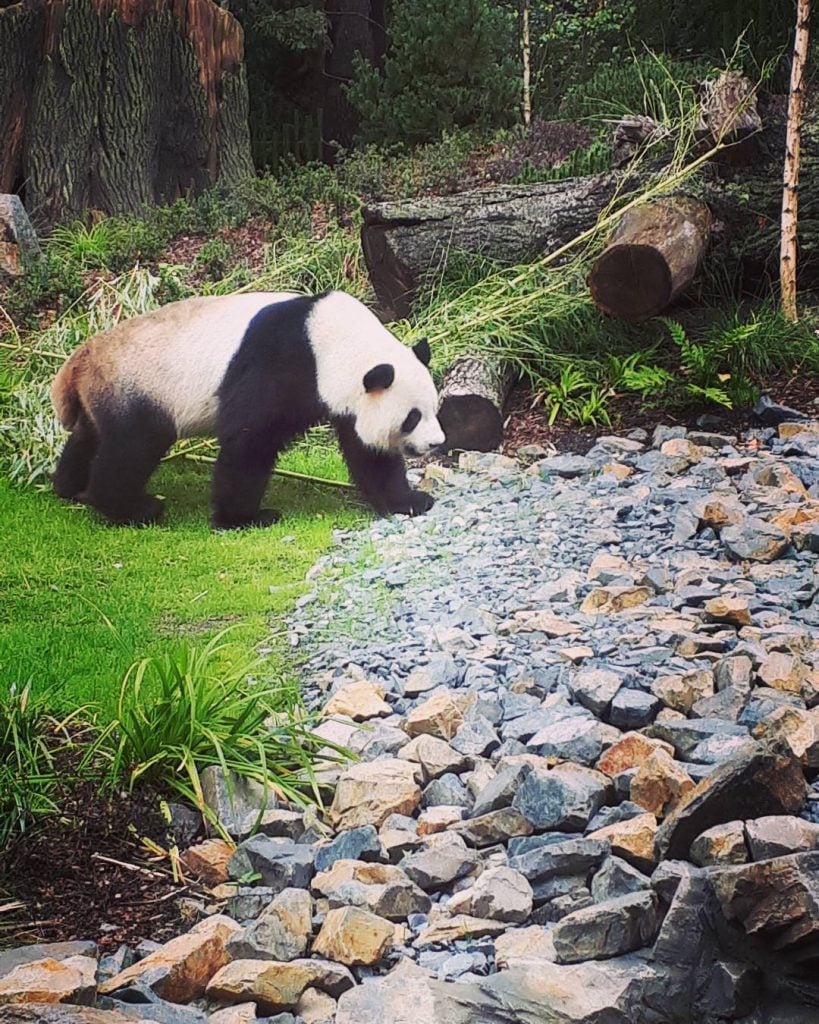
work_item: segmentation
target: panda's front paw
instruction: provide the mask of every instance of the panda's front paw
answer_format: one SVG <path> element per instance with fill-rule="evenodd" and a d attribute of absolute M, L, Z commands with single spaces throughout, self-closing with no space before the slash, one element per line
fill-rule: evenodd
<path fill-rule="evenodd" d="M 431 495 L 419 490 L 409 490 L 406 495 L 392 510 L 394 512 L 413 516 L 422 514 L 432 508 L 435 502 Z"/>
<path fill-rule="evenodd" d="M 212 522 L 213 528 L 218 531 L 251 529 L 252 528 L 265 528 L 278 522 L 281 517 L 280 513 L 272 509 L 262 508 L 250 518 L 240 518 L 221 515 L 214 515 Z"/>

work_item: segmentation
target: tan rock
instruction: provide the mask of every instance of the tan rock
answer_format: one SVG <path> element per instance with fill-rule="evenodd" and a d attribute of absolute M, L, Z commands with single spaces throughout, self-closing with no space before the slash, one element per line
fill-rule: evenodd
<path fill-rule="evenodd" d="M 529 970 L 536 969 L 539 962 L 555 962 L 556 955 L 550 929 L 537 925 L 510 930 L 494 939 L 496 965 L 501 969 L 518 969 Z"/>
<path fill-rule="evenodd" d="M 721 596 L 707 601 L 704 606 L 705 617 L 707 621 L 716 622 L 726 622 L 737 627 L 742 627 L 750 624 L 752 619 L 748 599 L 736 597 L 725 597 Z"/>
<path fill-rule="evenodd" d="M 241 929 L 233 919 L 223 915 L 215 915 L 196 924 L 190 931 L 169 941 L 137 963 L 99 985 L 100 995 L 109 994 L 137 980 L 143 980 L 158 996 L 171 1002 L 186 1003 L 202 995 L 209 979 L 230 959 L 225 946 L 231 936 Z"/>
<path fill-rule="evenodd" d="M 457 915 L 451 918 L 444 918 L 423 928 L 413 944 L 414 948 L 419 949 L 468 937 L 475 938 L 498 935 L 506 930 L 507 924 L 499 921 L 487 920 L 476 918 L 466 915 Z"/>
<path fill-rule="evenodd" d="M 798 657 L 780 652 L 772 652 L 765 657 L 758 670 L 758 675 L 764 684 L 786 692 L 801 694 L 805 669 L 804 663 Z"/>
<path fill-rule="evenodd" d="M 581 627 L 576 624 L 560 618 L 547 610 L 526 610 L 516 612 L 510 624 L 506 624 L 509 632 L 540 632 L 552 639 L 576 634 L 581 631 Z"/>
<path fill-rule="evenodd" d="M 789 506 L 772 516 L 770 520 L 787 534 L 791 534 L 800 527 L 810 528 L 819 521 L 819 501 L 806 501 L 801 503 Z"/>
<path fill-rule="evenodd" d="M 688 713 L 697 701 L 714 694 L 714 680 L 713 673 L 709 670 L 700 670 L 678 675 L 658 676 L 652 684 L 651 690 L 665 705 L 677 711 Z"/>
<path fill-rule="evenodd" d="M 696 864 L 703 867 L 719 864 L 733 864 L 746 863 L 749 859 L 743 822 L 737 820 L 712 827 L 703 832 L 693 841 L 690 851 L 690 859 Z"/>
<path fill-rule="evenodd" d="M 312 935 L 313 901 L 308 891 L 296 888 L 286 888 L 274 898 L 259 916 L 229 940 L 227 948 L 231 959 L 262 959 L 285 961 L 297 959 L 305 955 Z"/>
<path fill-rule="evenodd" d="M 0 1004 L 67 1003 L 90 1006 L 95 1002 L 97 961 L 92 957 L 77 955 L 58 960 L 51 957 L 21 964 L 13 968 L 0 979 Z M 4 1014 L 0 1009 L 0 1021 Z"/>
<path fill-rule="evenodd" d="M 313 953 L 348 966 L 359 965 L 371 966 L 381 961 L 395 942 L 395 930 L 392 923 L 358 907 L 344 907 L 328 912 L 318 936 L 314 943 Z"/>
<path fill-rule="evenodd" d="M 645 603 L 653 596 L 653 592 L 650 588 L 641 586 L 609 586 L 595 589 L 588 594 L 581 605 L 580 611 L 585 614 L 615 614 Z"/>
<path fill-rule="evenodd" d="M 228 862 L 235 851 L 235 845 L 218 838 L 209 839 L 189 848 L 182 853 L 180 859 L 184 868 L 190 873 L 203 881 L 211 887 L 228 882 Z"/>
<path fill-rule="evenodd" d="M 717 532 L 726 526 L 739 524 L 743 519 L 745 514 L 742 505 L 734 494 L 725 494 L 713 493 L 693 503 L 692 510 L 702 525 L 709 527 Z"/>
<path fill-rule="evenodd" d="M 599 552 L 594 556 L 587 573 L 587 579 L 591 581 L 599 581 L 605 585 L 613 580 L 630 574 L 630 565 L 623 557 L 605 552 Z"/>
<path fill-rule="evenodd" d="M 650 872 L 656 862 L 654 847 L 654 840 L 657 830 L 657 821 L 653 814 L 648 813 L 602 828 L 588 834 L 586 838 L 608 840 L 611 845 L 612 853 L 623 858 L 644 872 Z"/>
<path fill-rule="evenodd" d="M 689 440 L 685 438 L 673 438 L 664 442 L 660 447 L 660 453 L 668 457 L 685 459 L 688 463 L 692 465 L 701 461 L 705 453 L 700 447 Z"/>
<path fill-rule="evenodd" d="M 658 817 L 662 817 L 677 807 L 694 787 L 694 782 L 683 769 L 666 751 L 656 750 L 638 769 L 630 784 L 630 799 Z"/>
<path fill-rule="evenodd" d="M 314 959 L 295 960 L 286 963 L 241 959 L 223 966 L 211 979 L 207 987 L 208 998 L 226 1003 L 256 1002 L 261 1014 L 273 1014 L 286 1010 L 294 1009 L 305 990 L 312 987 L 336 997 L 354 986 L 355 982 L 348 969 L 342 965 Z"/>
<path fill-rule="evenodd" d="M 623 480 L 633 475 L 634 469 L 628 465 L 614 461 L 610 461 L 602 466 L 602 472 L 613 476 L 619 480 Z"/>
<path fill-rule="evenodd" d="M 410 737 L 427 734 L 449 741 L 455 734 L 463 723 L 464 718 L 461 704 L 449 690 L 441 690 L 426 701 L 412 710 L 405 718 L 404 727 Z"/>
<path fill-rule="evenodd" d="M 214 1011 L 208 1015 L 208 1024 L 256 1024 L 257 1019 L 256 1004 L 252 1002 L 246 1002 Z"/>
<path fill-rule="evenodd" d="M 398 759 L 386 759 L 375 762 L 367 762 L 354 765 L 342 772 L 337 785 L 332 806 L 329 813 L 330 823 L 340 831 L 370 824 L 379 827 L 391 813 L 411 815 L 421 801 L 421 791 L 415 780 L 415 766 L 410 762 Z"/>
<path fill-rule="evenodd" d="M 681 712 L 675 710 L 669 707 L 664 707 L 660 709 L 655 717 L 655 722 L 660 723 L 671 721 L 678 721 L 687 719 L 687 715 Z"/>
<path fill-rule="evenodd" d="M 787 494 L 806 495 L 806 488 L 802 482 L 791 469 L 780 463 L 772 463 L 757 470 L 754 474 L 755 481 L 763 487 L 779 489 Z"/>
<path fill-rule="evenodd" d="M 578 664 L 594 656 L 594 650 L 590 647 L 586 645 L 579 645 L 560 648 L 557 652 L 558 656 L 564 660 L 574 664 Z"/>
<path fill-rule="evenodd" d="M 295 1015 L 307 1024 L 333 1024 L 336 1015 L 337 1003 L 335 999 L 326 993 L 314 988 L 308 988 L 299 999 L 295 1009 Z"/>
<path fill-rule="evenodd" d="M 357 680 L 339 688 L 326 704 L 324 710 L 325 717 L 341 715 L 358 722 L 389 715 L 392 709 L 384 699 L 384 688 L 378 684 L 364 680 Z"/>
<path fill-rule="evenodd" d="M 794 757 L 803 765 L 810 768 L 819 768 L 819 716 L 815 710 L 810 712 L 784 704 L 757 724 L 753 731 L 753 737 L 771 744 Z"/>
<path fill-rule="evenodd" d="M 422 837 L 445 831 L 451 826 L 463 820 L 464 814 L 464 808 L 457 806 L 441 805 L 424 810 L 417 819 L 417 834 Z"/>
<path fill-rule="evenodd" d="M 334 862 L 328 870 L 315 874 L 310 887 L 317 892 L 327 895 L 346 882 L 354 881 L 366 885 L 380 885 L 407 882 L 407 875 L 395 865 L 374 863 L 345 859 L 341 859 Z"/>
<path fill-rule="evenodd" d="M 804 420 L 800 421 L 789 421 L 781 423 L 778 428 L 779 437 L 786 440 L 794 437 L 801 433 L 814 435 L 819 435 L 819 421 L 815 420 Z"/>
<path fill-rule="evenodd" d="M 638 767 L 646 761 L 655 750 L 664 750 L 673 756 L 674 750 L 672 745 L 661 740 L 647 737 L 637 732 L 627 732 L 604 752 L 596 764 L 596 768 L 603 773 L 611 777 L 629 769 Z"/>
<path fill-rule="evenodd" d="M 467 760 L 463 755 L 456 751 L 445 741 L 429 734 L 421 734 L 413 739 L 398 751 L 397 757 L 421 765 L 425 782 L 434 779 L 448 772 L 459 773 L 467 767 Z"/>

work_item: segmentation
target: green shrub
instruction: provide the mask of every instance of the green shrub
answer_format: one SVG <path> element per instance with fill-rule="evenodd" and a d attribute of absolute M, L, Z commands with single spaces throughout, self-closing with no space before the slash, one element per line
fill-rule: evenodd
<path fill-rule="evenodd" d="M 354 79 L 346 94 L 360 115 L 360 133 L 362 142 L 415 144 L 430 141 L 457 126 L 491 127 L 513 122 L 519 103 L 517 65 L 508 55 L 516 34 L 511 13 L 488 0 L 451 0 L 444 8 L 434 0 L 396 0 L 393 6 L 390 46 L 381 71 L 358 55 L 354 63 Z"/>
<path fill-rule="evenodd" d="M 233 247 L 222 238 L 216 237 L 205 242 L 197 255 L 196 260 L 197 265 L 201 267 L 208 276 L 215 280 L 221 279 L 226 276 L 230 268 L 234 253 Z"/>
<path fill-rule="evenodd" d="M 117 720 L 106 735 L 113 748 L 111 779 L 132 786 L 142 779 L 160 790 L 177 794 L 203 808 L 200 771 L 214 764 L 243 778 L 269 782 L 286 797 L 301 803 L 310 795 L 319 798 L 312 767 L 317 750 L 325 743 L 311 735 L 309 718 L 300 710 L 294 688 L 255 681 L 251 676 L 263 666 L 259 660 L 226 669 L 219 656 L 224 649 L 224 630 L 201 648 L 183 643 L 159 656 L 133 664 L 122 683 Z"/>
<path fill-rule="evenodd" d="M 0 690 L 0 851 L 14 838 L 25 832 L 40 818 L 56 809 L 54 798 L 57 787 L 58 778 L 55 755 L 59 742 L 59 724 L 47 713 L 43 699 L 32 696 L 29 686 Z"/>

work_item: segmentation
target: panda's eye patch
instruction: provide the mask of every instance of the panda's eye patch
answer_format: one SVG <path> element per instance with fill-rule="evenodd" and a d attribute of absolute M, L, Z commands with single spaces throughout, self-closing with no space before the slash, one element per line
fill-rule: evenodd
<path fill-rule="evenodd" d="M 401 428 L 401 432 L 405 434 L 409 434 L 416 428 L 422 417 L 420 410 L 414 407 L 409 413 L 402 424 Z"/>

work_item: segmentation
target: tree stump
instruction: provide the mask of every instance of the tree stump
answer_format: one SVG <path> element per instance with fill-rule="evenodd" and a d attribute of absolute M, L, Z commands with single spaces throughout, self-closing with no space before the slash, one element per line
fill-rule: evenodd
<path fill-rule="evenodd" d="M 709 238 L 712 218 L 708 207 L 700 201 L 685 197 L 672 197 L 634 208 L 624 215 L 606 248 L 593 265 L 588 278 L 591 294 L 597 306 L 605 312 L 629 321 L 638 321 L 660 314 L 690 284 L 704 254 Z"/>
<path fill-rule="evenodd" d="M 216 184 L 230 184 L 253 172 L 250 153 L 242 27 L 231 15 L 211 0 L 28 0 L 0 11 L 0 192 L 24 190 L 26 206 L 37 220 L 50 222 L 94 208 L 105 213 L 137 213 L 147 204 L 167 202 Z"/>
<path fill-rule="evenodd" d="M 450 450 L 492 451 L 499 447 L 503 439 L 503 410 L 507 395 L 515 379 L 515 371 L 508 362 L 489 354 L 479 357 L 466 357 L 456 360 L 446 373 L 439 392 L 441 401 L 438 417 L 446 437 L 445 448 Z"/>

